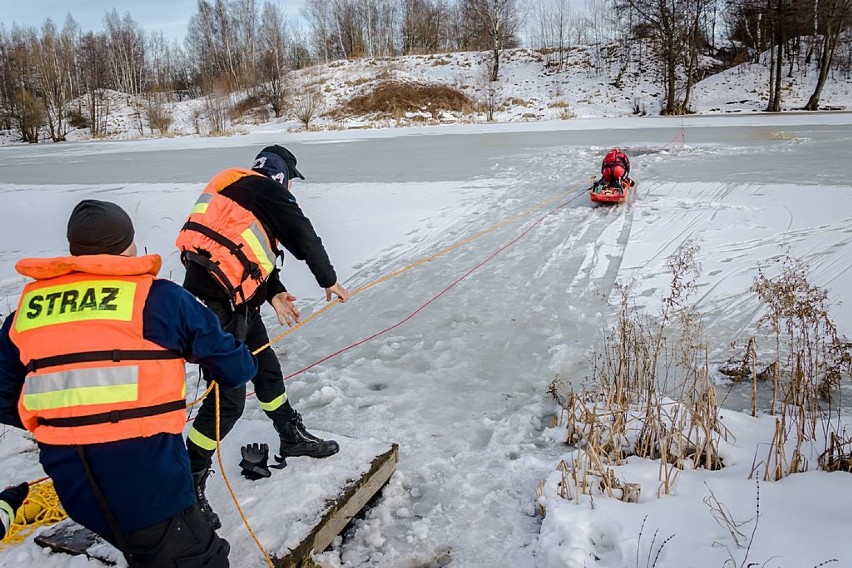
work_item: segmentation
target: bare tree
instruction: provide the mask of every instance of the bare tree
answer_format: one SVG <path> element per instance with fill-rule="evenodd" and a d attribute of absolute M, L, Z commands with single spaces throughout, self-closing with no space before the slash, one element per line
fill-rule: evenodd
<path fill-rule="evenodd" d="M 308 23 L 312 45 L 315 57 L 321 62 L 326 63 L 336 57 L 336 50 L 332 30 L 331 5 L 330 0 L 306 0 L 303 10 L 303 16 Z"/>
<path fill-rule="evenodd" d="M 805 106 L 805 110 L 818 110 L 820 97 L 828 76 L 841 33 L 852 25 L 852 0 L 823 0 L 819 4 L 819 10 L 814 19 L 814 26 L 821 25 L 823 34 L 822 52 L 820 57 L 819 72 L 817 83 L 814 90 Z"/>
<path fill-rule="evenodd" d="M 704 35 L 699 23 L 706 20 L 702 17 L 707 7 L 706 0 L 626 0 L 624 6 L 634 11 L 638 15 L 637 28 L 647 31 L 656 44 L 662 73 L 663 87 L 665 95 L 663 114 L 682 114 L 688 111 L 688 96 L 691 86 L 696 80 L 696 61 L 698 52 L 704 45 Z M 679 76 L 681 72 L 687 77 L 685 86 L 680 85 Z"/>
<path fill-rule="evenodd" d="M 67 103 L 74 94 L 72 82 L 73 71 L 75 64 L 75 37 L 77 33 L 77 26 L 73 19 L 69 17 L 61 34 L 57 31 L 51 19 L 47 19 L 43 25 L 41 36 L 31 44 L 31 52 L 39 98 L 44 110 L 50 137 L 54 142 L 64 141 L 67 130 L 67 124 L 65 118 Z"/>
<path fill-rule="evenodd" d="M 6 33 L 4 25 L 0 24 L 0 129 L 5 130 L 12 130 L 13 126 L 12 121 L 11 110 L 13 102 L 13 97 L 12 93 L 14 86 L 12 64 L 11 43 Z"/>
<path fill-rule="evenodd" d="M 781 76 L 783 59 L 784 25 L 784 0 L 767 0 L 767 8 L 766 12 L 770 17 L 766 19 L 771 25 L 772 35 L 774 38 L 774 43 L 770 49 L 770 69 L 769 94 L 767 106 L 765 110 L 768 112 L 781 112 Z"/>
<path fill-rule="evenodd" d="M 321 113 L 323 104 L 323 96 L 315 86 L 307 86 L 303 85 L 297 89 L 297 93 L 294 97 L 292 108 L 292 112 L 299 122 L 304 126 L 305 130 L 309 130 L 311 122 Z"/>
<path fill-rule="evenodd" d="M 38 42 L 38 34 L 34 28 L 13 26 L 10 36 L 5 40 L 4 75 L 4 92 L 6 93 L 7 117 L 13 128 L 18 131 L 23 141 L 30 143 L 38 142 L 41 129 L 45 122 L 43 106 L 37 96 L 38 88 L 33 51 Z"/>
<path fill-rule="evenodd" d="M 234 45 L 235 57 L 238 67 L 239 87 L 245 89 L 254 90 L 261 81 L 257 69 L 260 57 L 260 48 L 259 31 L 261 27 L 261 21 L 256 0 L 231 0 L 229 6 L 234 32 Z"/>
<path fill-rule="evenodd" d="M 78 49 L 81 75 L 81 88 L 86 93 L 87 111 L 87 122 L 94 138 L 105 134 L 106 128 L 106 117 L 109 112 L 108 99 L 103 95 L 108 81 L 107 54 L 107 38 L 102 34 L 95 34 L 88 32 L 80 38 Z"/>
<path fill-rule="evenodd" d="M 146 47 L 146 55 L 145 78 L 146 90 L 150 92 L 166 92 L 176 90 L 177 77 L 179 73 L 178 68 L 180 56 L 180 51 L 175 44 L 169 44 L 164 35 L 161 31 L 156 31 L 147 36 Z"/>
<path fill-rule="evenodd" d="M 117 90 L 134 95 L 140 94 L 143 89 L 143 81 L 145 65 L 145 36 L 144 31 L 138 23 L 134 21 L 129 12 L 121 18 L 115 8 L 106 13 L 104 20 L 105 25 L 107 46 L 106 60 L 113 87 Z"/>
<path fill-rule="evenodd" d="M 285 103 L 285 79 L 288 68 L 288 43 L 286 33 L 286 23 L 283 12 L 279 6 L 270 2 L 265 2 L 263 8 L 260 27 L 259 42 L 260 61 L 259 66 L 259 74 L 263 84 L 262 92 L 273 110 L 275 117 L 280 117 L 284 109 Z"/>
<path fill-rule="evenodd" d="M 186 43 L 191 58 L 198 66 L 202 85 L 220 85 L 219 77 L 226 79 L 229 90 L 237 90 L 241 85 L 236 28 L 226 0 L 215 0 L 212 4 L 204 0 L 198 0 L 198 12 L 190 18 Z"/>
<path fill-rule="evenodd" d="M 544 50 L 556 52 L 556 66 L 558 70 L 562 70 L 564 65 L 565 52 L 568 42 L 568 37 L 572 22 L 569 0 L 538 0 L 535 6 L 535 24 L 534 33 L 537 37 L 538 45 Z"/>
<path fill-rule="evenodd" d="M 402 0 L 401 16 L 402 20 L 400 31 L 401 36 L 402 50 L 403 54 L 416 54 L 433 53 L 438 50 L 440 43 L 440 26 L 443 15 L 440 6 L 431 0 Z"/>
<path fill-rule="evenodd" d="M 301 69 L 313 63 L 314 59 L 312 58 L 309 46 L 310 42 L 306 37 L 301 27 L 297 24 L 290 24 L 288 28 L 289 32 L 288 54 L 287 54 L 289 66 L 293 69 Z"/>
<path fill-rule="evenodd" d="M 496 81 L 499 77 L 500 54 L 503 49 L 515 47 L 518 43 L 516 35 L 520 29 L 522 21 L 521 7 L 518 0 L 462 0 L 462 7 L 467 34 L 476 49 L 489 50 L 492 55 L 491 80 Z"/>

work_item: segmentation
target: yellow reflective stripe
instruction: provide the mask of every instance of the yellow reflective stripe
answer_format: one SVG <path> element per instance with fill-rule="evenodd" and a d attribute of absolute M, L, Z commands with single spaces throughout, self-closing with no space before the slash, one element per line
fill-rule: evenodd
<path fill-rule="evenodd" d="M 284 404 L 287 398 L 287 394 L 286 392 L 281 395 L 273 400 L 269 402 L 265 402 L 259 401 L 260 407 L 265 411 L 270 412 L 275 410 Z"/>
<path fill-rule="evenodd" d="M 60 391 L 75 388 L 107 386 L 129 385 L 138 383 L 139 367 L 135 365 L 103 367 L 80 369 L 35 375 L 31 375 L 25 380 L 24 394 L 39 394 Z"/>
<path fill-rule="evenodd" d="M 216 441 L 209 438 L 200 432 L 193 426 L 189 431 L 188 435 L 188 439 L 201 448 L 207 450 L 211 451 L 216 449 Z"/>
<path fill-rule="evenodd" d="M 23 400 L 24 407 L 28 410 L 33 411 L 66 408 L 85 405 L 105 404 L 134 401 L 138 399 L 138 385 L 103 386 L 76 388 L 46 393 L 24 395 Z"/>
<path fill-rule="evenodd" d="M 99 280 L 97 281 L 83 281 L 60 285 L 40 288 L 27 292 L 21 300 L 21 307 L 15 321 L 16 331 L 20 333 L 29 330 L 49 325 L 90 320 L 108 320 L 131 321 L 137 283 L 118 280 Z"/>
<path fill-rule="evenodd" d="M 206 213 L 209 204 L 213 196 L 210 194 L 202 193 L 191 210 L 190 214 L 202 214 Z"/>
<path fill-rule="evenodd" d="M 4 525 L 7 531 L 9 527 L 15 520 L 16 512 L 12 508 L 10 504 L 5 501 L 0 500 L 0 511 L 5 512 L 8 516 L 8 522 L 2 523 L 3 527 Z M 0 522 L 2 522 L 1 518 Z"/>
<path fill-rule="evenodd" d="M 30 375 L 25 381 L 23 392 L 23 403 L 25 408 L 31 411 L 72 407 L 82 405 L 105 404 L 138 400 L 138 385 L 139 367 L 135 365 L 126 366 L 104 367 L 65 371 L 40 375 Z"/>
<path fill-rule="evenodd" d="M 265 275 L 271 273 L 274 267 L 275 256 L 266 244 L 266 238 L 262 230 L 256 223 L 252 223 L 246 230 L 241 233 L 241 237 L 245 240 L 254 253 L 260 264 L 263 269 Z"/>

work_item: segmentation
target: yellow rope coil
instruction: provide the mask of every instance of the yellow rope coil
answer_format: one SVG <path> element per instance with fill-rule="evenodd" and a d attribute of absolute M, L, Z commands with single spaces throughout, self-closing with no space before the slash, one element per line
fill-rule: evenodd
<path fill-rule="evenodd" d="M 18 510 L 16 516 L 5 537 L 0 543 L 0 551 L 5 550 L 8 546 L 18 544 L 23 541 L 39 527 L 57 523 L 68 517 L 61 505 L 51 480 L 46 481 L 32 485 L 28 496 L 23 505 Z"/>

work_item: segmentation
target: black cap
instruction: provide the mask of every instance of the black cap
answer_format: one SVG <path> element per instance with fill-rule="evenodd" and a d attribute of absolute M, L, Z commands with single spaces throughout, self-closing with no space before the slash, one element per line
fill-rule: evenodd
<path fill-rule="evenodd" d="M 110 254 L 119 255 L 128 249 L 133 242 L 135 234 L 131 219 L 123 209 L 114 203 L 95 200 L 83 200 L 74 209 L 68 221 L 67 232 L 70 253 L 75 256 L 101 254 Z"/>
<path fill-rule="evenodd" d="M 279 145 L 272 145 L 264 148 L 256 157 L 252 169 L 258 171 L 271 178 L 281 181 L 288 181 L 293 178 L 298 177 L 304 180 L 305 178 L 296 168 L 297 158 L 287 149 Z"/>

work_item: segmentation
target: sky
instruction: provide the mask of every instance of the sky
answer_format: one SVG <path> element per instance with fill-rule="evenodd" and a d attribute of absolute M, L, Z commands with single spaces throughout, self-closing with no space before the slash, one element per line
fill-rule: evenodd
<path fill-rule="evenodd" d="M 730 435 L 719 445 L 726 467 L 717 471 L 684 469 L 671 495 L 658 497 L 660 462 L 633 458 L 614 469 L 620 480 L 642 484 L 640 503 L 625 503 L 600 495 L 574 503 L 559 496 L 560 464 L 577 458 L 547 388 L 556 377 L 581 387 L 611 319 L 616 282 L 635 282 L 637 302 L 653 314 L 667 285 L 666 259 L 688 241 L 699 246 L 696 307 L 703 315 L 712 366 L 729 356 L 731 342 L 748 338 L 756 329 L 761 307 L 748 290 L 761 263 L 789 252 L 809 262 L 811 283 L 829 289 L 833 316 L 842 336 L 852 335 L 852 305 L 839 303 L 852 285 L 852 186 L 831 167 L 845 159 L 852 132 L 850 113 L 760 113 L 753 89 L 764 80 L 747 66 L 696 86 L 702 114 L 684 118 L 630 117 L 631 102 L 598 87 L 601 77 L 575 75 L 578 119 L 522 121 L 530 107 L 512 107 L 500 115 L 513 122 L 408 128 L 358 128 L 305 132 L 275 121 L 252 126 L 243 134 L 210 138 L 189 135 L 147 140 L 88 141 L 53 144 L 0 146 L 0 310 L 9 313 L 24 281 L 12 267 L 18 257 L 64 254 L 64 222 L 75 202 L 90 197 L 113 200 L 132 213 L 139 245 L 165 258 L 161 277 L 182 281 L 173 239 L 206 180 L 222 167 L 244 165 L 267 143 L 281 143 L 293 150 L 307 179 L 293 191 L 322 238 L 343 285 L 360 292 L 289 334 L 274 347 L 288 376 L 287 391 L 311 431 L 340 441 L 341 453 L 327 460 L 290 459 L 288 467 L 255 484 L 239 477 L 239 445 L 250 442 L 276 443 L 274 432 L 254 398 L 223 448 L 224 464 L 208 482 L 208 494 L 241 567 L 264 566 L 222 480 L 227 475 L 264 549 L 279 556 L 295 542 L 344 480 L 359 475 L 374 456 L 397 442 L 401 460 L 379 500 L 317 559 L 323 568 L 402 567 L 719 568 L 729 563 L 784 568 L 852 565 L 852 545 L 848 537 L 852 475 L 817 470 L 818 444 L 803 447 L 811 470 L 773 483 L 751 477 L 753 468 L 764 469 L 775 419 L 748 415 L 748 391 L 713 375 L 726 406 L 721 418 Z M 623 207 L 593 207 L 585 190 L 608 147 L 618 144 L 631 156 L 636 191 Z M 0 486 L 42 476 L 31 441 L 13 429 L 0 429 Z M 78 568 L 99 563 L 46 553 L 30 540 L 0 552 L 0 567 Z M 305 319 L 325 305 L 323 292 L 300 262 L 288 256 L 283 271 Z M 533 82 L 540 74 L 530 67 L 511 81 L 528 102 L 553 86 Z M 852 108 L 848 85 L 831 84 L 830 103 Z M 115 115 L 116 138 L 131 137 L 134 128 Z M 341 84 L 356 82 L 358 70 L 346 66 Z M 791 108 L 807 86 L 786 90 Z M 193 368 L 187 396 L 198 392 Z M 267 312 L 271 333 L 283 333 Z M 719 522 L 724 508 L 731 523 Z"/>
<path fill-rule="evenodd" d="M 96 0 L 76 0 L 70 3 L 60 0 L 33 0 L 25 3 L 12 0 L 0 0 L 0 20 L 8 31 L 14 23 L 21 25 L 40 27 L 47 18 L 51 18 L 60 28 L 69 12 L 83 30 L 92 31 L 102 30 L 105 13 L 115 8 L 122 17 L 129 11 L 133 18 L 149 32 L 161 30 L 167 39 L 181 40 L 185 37 L 188 22 L 196 7 L 196 2 L 185 0 L 174 2 L 159 0 L 152 0 L 145 2 L 136 2 L 128 0 L 108 2 Z"/>
<path fill-rule="evenodd" d="M 77 0 L 70 2 L 59 0 L 32 0 L 24 3 L 14 0 L 0 0 L 0 23 L 4 24 L 8 31 L 15 24 L 40 27 L 49 16 L 60 28 L 69 12 L 84 31 L 97 31 L 103 29 L 103 20 L 106 12 L 116 9 L 122 17 L 128 12 L 148 32 L 162 31 L 166 39 L 182 42 L 185 37 L 189 20 L 196 11 L 197 2 L 190 0 L 149 0 L 142 2 L 127 0 L 114 0 L 110 2 L 99 0 Z M 288 0 L 282 3 L 289 18 L 299 18 L 301 2 Z"/>

